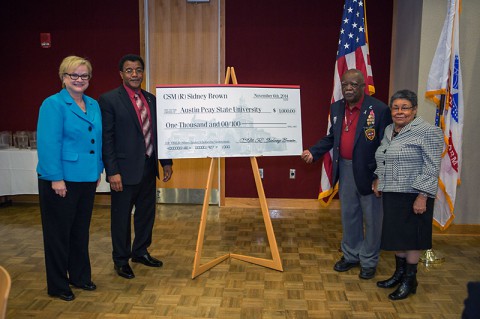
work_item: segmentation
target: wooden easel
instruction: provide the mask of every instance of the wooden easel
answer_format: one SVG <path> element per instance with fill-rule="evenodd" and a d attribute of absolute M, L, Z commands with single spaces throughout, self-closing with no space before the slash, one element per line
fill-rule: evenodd
<path fill-rule="evenodd" d="M 192 275 L 192 279 L 212 268 L 228 258 L 232 258 L 241 260 L 283 272 L 283 270 L 277 244 L 270 217 L 267 203 L 260 175 L 257 161 L 255 157 L 250 157 L 251 164 L 262 212 L 271 254 L 273 259 L 266 259 L 236 254 L 231 253 L 218 257 L 211 261 L 201 265 L 200 261 L 203 248 L 203 244 L 206 224 L 211 191 L 214 174 L 215 162 L 215 157 L 211 159 L 202 211 L 197 242 Z M 229 84 L 231 78 L 234 85 L 238 84 L 236 76 L 233 67 L 228 67 L 225 80 L 225 84 Z"/>

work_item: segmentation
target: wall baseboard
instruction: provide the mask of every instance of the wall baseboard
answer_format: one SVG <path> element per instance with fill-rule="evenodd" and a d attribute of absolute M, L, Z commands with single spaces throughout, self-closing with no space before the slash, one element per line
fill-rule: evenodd
<path fill-rule="evenodd" d="M 267 204 L 269 209 L 299 209 L 312 210 L 331 209 L 333 210 L 340 209 L 340 201 L 337 199 L 332 200 L 331 204 L 326 208 L 322 207 L 317 199 L 294 199 L 272 198 L 267 198 Z M 433 225 L 433 234 L 436 236 L 461 235 L 476 236 L 480 236 L 480 224 L 452 224 L 448 229 L 441 231 Z M 260 203 L 258 198 L 241 198 L 227 197 L 225 200 L 225 208 L 260 208 Z M 38 195 L 14 195 L 4 197 L 12 201 L 12 203 L 18 203 L 33 204 L 38 203 Z M 107 193 L 98 193 L 95 197 L 95 205 L 110 205 L 110 195 Z"/>
<path fill-rule="evenodd" d="M 340 209 L 340 205 L 339 200 L 334 199 L 329 206 L 325 208 L 321 206 L 319 200 L 315 199 L 295 199 L 273 198 L 266 198 L 269 209 Z M 226 197 L 225 200 L 225 207 L 253 208 L 260 208 L 260 203 L 258 198 L 242 198 Z"/>

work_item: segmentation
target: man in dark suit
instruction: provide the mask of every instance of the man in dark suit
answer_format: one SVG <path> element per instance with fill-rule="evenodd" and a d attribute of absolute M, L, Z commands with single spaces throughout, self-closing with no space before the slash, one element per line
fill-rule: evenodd
<path fill-rule="evenodd" d="M 155 216 L 156 194 L 156 179 L 159 175 L 157 156 L 156 100 L 155 96 L 141 89 L 144 71 L 144 61 L 139 55 L 126 55 L 119 61 L 119 69 L 123 84 L 119 87 L 100 96 L 99 103 L 102 113 L 103 135 L 103 157 L 107 178 L 111 188 L 111 229 L 114 267 L 119 276 L 130 279 L 135 277 L 128 261 L 136 262 L 153 267 L 161 267 L 163 263 L 150 255 L 147 249 L 150 245 L 152 240 L 152 232 Z M 164 175 L 163 181 L 167 182 L 172 176 L 172 159 L 160 160 Z M 134 206 L 134 224 L 135 238 L 131 244 L 131 214 Z"/>
<path fill-rule="evenodd" d="M 351 69 L 344 73 L 341 80 L 343 99 L 332 104 L 330 110 L 330 128 L 329 133 L 308 150 L 304 150 L 301 156 L 305 162 L 310 163 L 318 159 L 333 148 L 333 185 L 339 182 L 339 196 L 341 204 L 341 212 L 343 233 L 341 246 L 343 255 L 336 263 L 333 269 L 339 272 L 344 272 L 356 266 L 361 265 L 359 277 L 363 279 L 370 279 L 374 277 L 379 256 L 383 213 L 380 201 L 372 192 L 372 183 L 376 166 L 375 153 L 383 137 L 385 127 L 392 122 L 388 105 L 376 99 L 364 94 L 365 84 L 363 75 L 359 70 Z"/>

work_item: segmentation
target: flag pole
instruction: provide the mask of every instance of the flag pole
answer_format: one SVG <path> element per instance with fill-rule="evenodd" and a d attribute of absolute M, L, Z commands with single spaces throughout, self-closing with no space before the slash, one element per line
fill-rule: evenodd
<path fill-rule="evenodd" d="M 424 263 L 427 267 L 432 264 L 432 265 L 436 265 L 441 264 L 445 262 L 445 258 L 440 252 L 429 249 L 424 251 L 420 258 L 420 262 Z M 445 94 L 440 94 L 440 100 L 438 106 L 438 120 L 436 124 L 444 131 L 445 127 L 444 119 L 443 117 L 447 95 L 450 94 L 451 87 L 447 84 Z M 450 52 L 450 58 L 449 65 L 452 65 L 452 60 L 454 56 L 453 51 L 452 53 L 453 45 Z M 455 32 L 452 32 L 451 38 L 451 43 L 455 43 L 453 37 L 455 36 Z M 450 77 L 451 75 L 449 71 L 448 76 L 447 83 L 450 83 Z M 457 14 L 458 10 L 454 13 Z M 455 19 L 459 19 L 456 16 Z M 457 2 L 454 3 L 457 5 Z"/>
<path fill-rule="evenodd" d="M 424 251 L 420 257 L 419 261 L 425 264 L 426 268 L 430 265 L 437 265 L 441 264 L 445 262 L 445 258 L 441 252 L 436 251 L 432 249 L 428 249 Z M 438 125 L 443 130 L 442 119 L 441 121 L 442 116 L 445 106 L 446 95 L 441 93 L 440 98 L 440 102 L 438 108 L 439 109 L 438 114 L 439 114 Z"/>

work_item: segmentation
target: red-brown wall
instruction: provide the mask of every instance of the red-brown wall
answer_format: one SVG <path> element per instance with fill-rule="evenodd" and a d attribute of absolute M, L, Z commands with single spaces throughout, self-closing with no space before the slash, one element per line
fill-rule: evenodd
<path fill-rule="evenodd" d="M 88 57 L 93 65 L 93 78 L 87 94 L 94 98 L 120 84 L 117 65 L 120 57 L 126 53 L 140 53 L 138 1 L 86 0 L 80 2 L 68 0 L 51 0 L 47 1 L 5 1 L 0 8 L 0 34 L 2 42 L 0 46 L 1 75 L 0 114 L 0 130 L 35 130 L 39 106 L 46 97 L 59 91 L 61 84 L 57 74 L 59 64 L 64 57 L 72 54 Z M 303 142 L 305 148 L 312 144 L 326 133 L 328 109 L 332 88 L 333 74 L 343 1 L 283 0 L 226 0 L 226 65 L 235 67 L 237 77 L 240 83 L 278 84 L 296 84 L 301 85 Z M 321 162 L 306 166 L 297 156 L 258 158 L 259 165 L 264 169 L 264 184 L 266 196 L 272 198 L 314 198 L 318 196 Z M 387 102 L 390 62 L 390 47 L 393 0 L 368 0 L 367 10 L 371 59 L 378 98 Z M 257 196 L 248 158 L 226 159 L 226 197 L 253 197 Z M 53 46 L 49 49 L 41 49 L 40 44 L 40 35 L 43 31 L 51 33 Z M 288 179 L 289 168 L 296 168 L 296 180 Z"/>
<path fill-rule="evenodd" d="M 72 54 L 88 58 L 93 66 L 93 78 L 85 94 L 97 98 L 102 93 L 121 84 L 118 72 L 118 61 L 124 53 L 140 53 L 139 26 L 139 14 L 138 1 L 91 0 L 75 1 L 68 0 L 30 1 L 3 1 L 0 10 L 0 31 L 2 43 L 0 47 L 1 74 L 0 115 L 0 130 L 36 130 L 39 106 L 46 97 L 57 92 L 62 88 L 58 73 L 58 67 L 64 57 Z M 40 33 L 51 32 L 52 46 L 48 50 L 40 47 Z"/>
<path fill-rule="evenodd" d="M 278 84 L 296 84 L 301 86 L 302 120 L 303 143 L 305 149 L 326 134 L 328 110 L 332 91 L 333 76 L 343 5 L 344 1 L 280 0 L 226 0 L 226 66 L 234 66 L 239 83 Z M 259 167 L 264 169 L 263 183 L 267 198 L 317 198 L 320 179 L 321 161 L 310 165 L 304 164 L 297 155 L 288 157 L 270 157 L 258 158 Z M 388 98 L 393 0 L 367 0 L 368 30 L 371 60 L 376 90 L 375 97 L 386 102 Z M 257 195 L 249 160 L 244 158 L 228 158 L 226 162 L 226 197 L 256 197 Z M 296 180 L 289 179 L 290 168 L 296 169 Z"/>

